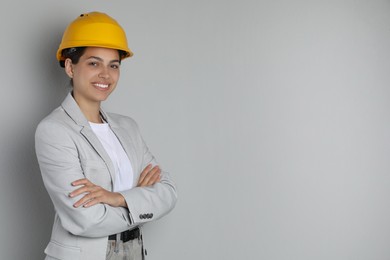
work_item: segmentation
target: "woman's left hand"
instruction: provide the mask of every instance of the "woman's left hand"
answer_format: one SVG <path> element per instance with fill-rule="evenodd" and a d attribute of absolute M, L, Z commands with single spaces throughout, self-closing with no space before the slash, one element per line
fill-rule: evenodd
<path fill-rule="evenodd" d="M 72 186 L 82 186 L 69 194 L 70 197 L 75 197 L 82 194 L 87 193 L 83 197 L 74 204 L 72 205 L 77 208 L 81 206 L 86 207 L 90 207 L 99 203 L 107 204 L 114 207 L 128 207 L 124 198 L 120 193 L 108 191 L 101 187 L 84 178 L 85 179 L 80 179 L 72 182 Z"/>

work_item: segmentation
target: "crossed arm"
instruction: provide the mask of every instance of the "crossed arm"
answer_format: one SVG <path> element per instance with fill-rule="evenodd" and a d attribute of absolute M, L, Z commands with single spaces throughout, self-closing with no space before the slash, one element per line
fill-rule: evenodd
<path fill-rule="evenodd" d="M 69 194 L 69 197 L 73 198 L 79 195 L 86 193 L 82 198 L 73 204 L 74 208 L 83 207 L 90 207 L 99 203 L 107 204 L 113 207 L 123 207 L 127 208 L 127 204 L 122 194 L 117 192 L 111 192 L 105 189 L 100 186 L 96 185 L 86 178 L 82 178 L 71 183 L 72 186 L 81 186 Z M 150 186 L 160 181 L 161 175 L 161 169 L 157 166 L 152 167 L 152 164 L 148 164 L 145 168 L 140 175 L 137 187 L 141 187 Z"/>

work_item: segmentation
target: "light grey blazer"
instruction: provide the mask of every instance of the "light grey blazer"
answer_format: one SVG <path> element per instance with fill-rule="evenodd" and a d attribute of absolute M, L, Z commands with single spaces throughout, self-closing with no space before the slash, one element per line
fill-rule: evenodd
<path fill-rule="evenodd" d="M 67 195 L 76 188 L 70 185 L 76 179 L 87 178 L 95 184 L 112 191 L 113 183 L 116 179 L 114 168 L 109 156 L 92 130 L 88 122 L 70 92 L 61 105 L 39 123 L 36 131 L 35 140 L 36 152 L 44 184 L 54 205 L 56 212 L 50 241 L 45 250 L 46 259 L 77 260 L 104 260 L 106 256 L 107 241 L 109 235 L 121 232 L 160 218 L 172 210 L 176 203 L 177 196 L 175 186 L 168 173 L 162 170 L 160 182 L 148 187 L 138 187 L 122 192 L 129 208 L 113 207 L 103 204 L 98 204 L 89 208 L 74 208 L 72 205 L 83 196 L 71 198 Z M 137 183 L 140 174 L 147 164 L 158 164 L 142 139 L 137 124 L 131 118 L 116 114 L 102 112 L 102 115 L 120 141 L 132 164 L 134 175 L 134 183 Z"/>

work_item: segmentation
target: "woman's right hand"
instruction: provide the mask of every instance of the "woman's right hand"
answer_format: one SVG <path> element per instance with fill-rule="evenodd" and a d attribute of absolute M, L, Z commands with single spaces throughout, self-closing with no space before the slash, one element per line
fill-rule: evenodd
<path fill-rule="evenodd" d="M 71 182 L 72 186 L 81 186 L 69 194 L 70 197 L 75 197 L 80 195 L 84 196 L 76 202 L 73 206 L 77 208 L 81 206 L 86 207 L 90 207 L 99 203 L 107 204 L 113 207 L 127 207 L 127 204 L 122 194 L 115 192 L 111 192 L 95 184 L 88 180 L 89 179 L 83 178 L 85 179 L 81 179 Z"/>
<path fill-rule="evenodd" d="M 161 169 L 157 165 L 153 167 L 152 164 L 150 164 L 145 167 L 145 169 L 141 172 L 140 177 L 137 186 L 138 187 L 150 186 L 160 181 L 161 175 L 160 177 L 161 171 Z"/>

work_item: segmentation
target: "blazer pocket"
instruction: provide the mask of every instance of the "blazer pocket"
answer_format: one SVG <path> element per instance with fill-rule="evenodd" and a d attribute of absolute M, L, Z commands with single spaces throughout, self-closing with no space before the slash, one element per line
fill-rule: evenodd
<path fill-rule="evenodd" d="M 80 260 L 81 250 L 79 247 L 71 246 L 67 246 L 52 240 L 53 241 L 50 241 L 46 248 L 44 252 L 49 256 L 52 257 L 65 260 Z"/>
<path fill-rule="evenodd" d="M 102 187 L 107 190 L 111 191 L 112 187 L 111 182 L 111 177 L 108 169 L 105 163 L 101 161 L 95 161 L 89 160 L 87 161 L 81 162 L 81 164 L 85 177 L 93 183 Z"/>

